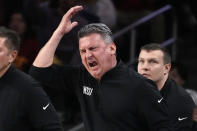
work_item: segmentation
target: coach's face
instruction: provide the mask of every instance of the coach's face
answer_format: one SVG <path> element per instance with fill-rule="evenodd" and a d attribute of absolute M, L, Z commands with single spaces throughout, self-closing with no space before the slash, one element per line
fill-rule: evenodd
<path fill-rule="evenodd" d="M 163 60 L 164 55 L 162 51 L 158 50 L 150 50 L 152 51 L 141 50 L 140 55 L 139 53 L 138 66 L 138 72 L 147 78 L 150 79 L 155 82 L 159 82 L 163 80 L 165 75 L 168 75 L 169 69 L 169 68 L 168 64 L 164 64 L 164 58 Z"/>
<path fill-rule="evenodd" d="M 9 48 L 5 45 L 6 39 L 7 38 L 1 37 L 0 38 L 0 77 L 2 73 L 7 69 L 8 65 L 13 62 L 15 58 L 17 53 L 16 51 L 12 51 L 8 49 Z"/>
<path fill-rule="evenodd" d="M 101 34 L 95 33 L 86 36 L 79 39 L 79 48 L 82 61 L 83 64 L 90 74 L 95 78 L 99 80 L 101 79 L 101 78 L 104 74 L 105 73 L 112 68 L 113 68 L 112 62 L 116 52 L 116 45 L 115 47 L 114 43 L 109 43 L 107 44 L 100 35 Z"/>

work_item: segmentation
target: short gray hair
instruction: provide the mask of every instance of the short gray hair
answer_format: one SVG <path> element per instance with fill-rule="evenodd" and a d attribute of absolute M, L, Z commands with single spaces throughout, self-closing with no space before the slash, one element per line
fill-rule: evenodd
<path fill-rule="evenodd" d="M 82 38 L 83 37 L 87 36 L 93 33 L 97 33 L 101 35 L 101 36 L 105 42 L 105 43 L 109 43 L 113 42 L 112 37 L 112 33 L 110 29 L 105 24 L 101 23 L 91 23 L 93 24 L 89 24 L 81 28 L 78 33 L 78 39 Z"/>

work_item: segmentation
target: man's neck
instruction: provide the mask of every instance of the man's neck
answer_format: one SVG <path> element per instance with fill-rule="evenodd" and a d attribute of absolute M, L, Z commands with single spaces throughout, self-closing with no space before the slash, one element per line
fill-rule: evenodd
<path fill-rule="evenodd" d="M 11 65 L 10 63 L 4 66 L 0 69 L 0 78 L 5 74 Z"/>
<path fill-rule="evenodd" d="M 167 74 L 162 80 L 156 83 L 157 87 L 159 91 L 164 87 L 166 80 L 167 82 L 168 76 Z"/>
<path fill-rule="evenodd" d="M 105 73 L 114 68 L 117 64 L 117 60 L 114 56 L 114 58 L 112 58 L 111 65 L 111 67 L 105 72 L 101 75 L 97 77 L 93 77 L 96 79 L 99 81 L 100 81 Z"/>

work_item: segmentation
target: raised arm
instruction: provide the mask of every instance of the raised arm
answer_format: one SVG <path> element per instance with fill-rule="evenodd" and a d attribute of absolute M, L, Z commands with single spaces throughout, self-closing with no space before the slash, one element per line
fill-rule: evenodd
<path fill-rule="evenodd" d="M 69 32 L 73 28 L 78 25 L 78 22 L 74 21 L 75 22 L 71 22 L 71 18 L 78 12 L 82 10 L 84 8 L 81 6 L 75 6 L 73 7 L 67 11 L 67 13 L 63 16 L 61 21 L 59 25 L 49 40 L 40 51 L 37 56 L 33 64 L 34 66 L 39 67 L 46 67 L 50 66 L 53 62 L 53 58 L 57 47 L 62 37 Z"/>

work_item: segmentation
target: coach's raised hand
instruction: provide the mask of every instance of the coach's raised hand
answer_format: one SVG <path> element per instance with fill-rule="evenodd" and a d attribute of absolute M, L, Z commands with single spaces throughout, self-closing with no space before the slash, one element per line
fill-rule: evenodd
<path fill-rule="evenodd" d="M 57 29 L 56 30 L 56 31 L 58 34 L 63 36 L 65 34 L 69 32 L 73 28 L 78 25 L 78 22 L 76 21 L 72 22 L 71 20 L 74 15 L 83 9 L 83 7 L 81 6 L 75 6 L 73 7 L 69 10 L 67 12 L 62 18 L 62 19 Z"/>
<path fill-rule="evenodd" d="M 64 16 L 63 16 L 61 21 L 59 25 L 49 40 L 40 51 L 37 56 L 33 64 L 34 66 L 39 67 L 46 67 L 50 66 L 53 62 L 53 58 L 57 47 L 59 43 L 63 36 L 71 30 L 76 26 L 77 26 L 78 22 L 74 21 L 74 22 L 71 21 L 72 17 L 78 12 L 82 10 L 84 8 L 81 6 L 75 6 L 71 8 L 70 8 Z"/>

